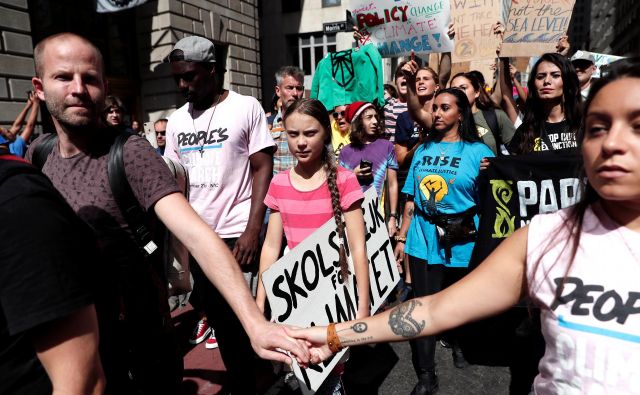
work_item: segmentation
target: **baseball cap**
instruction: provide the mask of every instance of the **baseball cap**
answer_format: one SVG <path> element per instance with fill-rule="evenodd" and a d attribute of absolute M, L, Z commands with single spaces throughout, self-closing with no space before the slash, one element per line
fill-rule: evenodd
<path fill-rule="evenodd" d="M 215 63 L 215 46 L 211 41 L 203 37 L 197 36 L 188 36 L 178 41 L 175 45 L 170 53 L 164 59 L 165 62 L 176 61 L 199 62 L 208 63 Z"/>
<path fill-rule="evenodd" d="M 588 61 L 592 63 L 593 64 L 595 64 L 595 57 L 590 53 L 582 51 L 578 51 L 572 56 L 571 61 L 571 62 L 580 61 Z"/>

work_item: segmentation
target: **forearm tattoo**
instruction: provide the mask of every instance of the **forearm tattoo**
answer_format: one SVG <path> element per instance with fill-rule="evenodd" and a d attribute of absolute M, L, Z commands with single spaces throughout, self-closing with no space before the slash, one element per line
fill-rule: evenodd
<path fill-rule="evenodd" d="M 359 338 L 349 339 L 341 339 L 341 344 L 344 346 L 349 346 L 354 345 L 372 340 L 374 338 L 371 336 L 364 336 Z M 362 322 L 357 322 L 350 327 L 337 331 L 338 333 L 343 331 L 352 330 L 357 333 L 365 333 L 368 329 L 367 323 Z"/>
<path fill-rule="evenodd" d="M 423 304 L 416 300 L 410 300 L 399 305 L 392 310 L 389 319 L 389 325 L 394 334 L 407 338 L 411 338 L 419 335 L 425 326 L 425 321 L 423 320 L 419 322 L 412 317 L 415 307 Z"/>

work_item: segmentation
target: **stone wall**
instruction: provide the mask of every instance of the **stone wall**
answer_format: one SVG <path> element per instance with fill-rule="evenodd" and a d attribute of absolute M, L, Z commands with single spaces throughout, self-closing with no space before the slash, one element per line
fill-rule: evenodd
<path fill-rule="evenodd" d="M 27 91 L 32 90 L 31 79 L 35 73 L 33 61 L 33 45 L 30 33 L 31 29 L 27 0 L 0 0 L 0 125 L 5 126 L 11 125 L 26 103 L 27 97 Z"/>
<path fill-rule="evenodd" d="M 225 88 L 261 99 L 261 90 L 258 17 L 257 12 L 257 0 L 158 0 L 145 4 L 137 9 L 139 52 L 143 110 L 151 121 L 167 116 L 176 108 L 183 104 L 184 100 L 178 92 L 167 64 L 162 64 L 162 59 L 168 54 L 175 43 L 182 38 L 189 35 L 199 35 L 209 38 L 215 43 L 227 48 L 226 59 L 221 60 L 227 71 L 224 81 Z"/>

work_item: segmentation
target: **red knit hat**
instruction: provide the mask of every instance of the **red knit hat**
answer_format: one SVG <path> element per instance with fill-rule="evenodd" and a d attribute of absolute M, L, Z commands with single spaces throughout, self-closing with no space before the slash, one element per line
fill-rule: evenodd
<path fill-rule="evenodd" d="M 362 101 L 358 101 L 350 104 L 346 106 L 345 113 L 345 118 L 348 123 L 351 123 L 361 114 L 368 108 L 372 108 L 374 107 L 372 103 Z"/>

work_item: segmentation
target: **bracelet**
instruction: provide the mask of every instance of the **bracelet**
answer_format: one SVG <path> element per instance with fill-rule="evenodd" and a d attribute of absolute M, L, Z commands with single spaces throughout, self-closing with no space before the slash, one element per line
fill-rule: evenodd
<path fill-rule="evenodd" d="M 327 343 L 330 350 L 333 354 L 335 354 L 342 350 L 342 346 L 339 338 L 336 332 L 335 323 L 332 323 L 327 326 Z"/>
<path fill-rule="evenodd" d="M 399 218 L 399 217 L 398 213 L 393 212 L 389 214 L 390 219 L 391 217 L 396 219 L 397 221 Z"/>
<path fill-rule="evenodd" d="M 396 242 L 400 242 L 405 243 L 406 241 L 406 236 L 401 236 L 397 235 L 395 236 L 394 237 L 394 238 Z"/>

